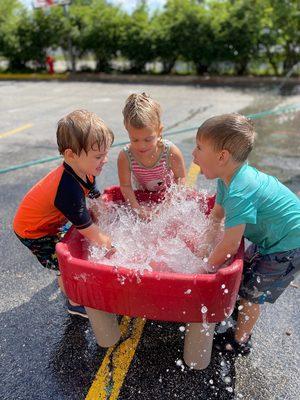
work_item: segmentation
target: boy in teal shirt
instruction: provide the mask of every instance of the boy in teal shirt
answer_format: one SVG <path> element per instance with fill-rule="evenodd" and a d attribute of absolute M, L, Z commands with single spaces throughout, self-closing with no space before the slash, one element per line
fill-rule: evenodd
<path fill-rule="evenodd" d="M 196 147 L 193 152 L 194 162 L 199 165 L 203 174 L 209 179 L 218 178 L 216 202 L 210 217 L 212 227 L 205 240 L 206 244 L 213 237 L 221 221 L 225 217 L 225 232 L 223 238 L 208 256 L 203 248 L 196 253 L 201 257 L 208 257 L 208 266 L 212 272 L 229 258 L 237 252 L 241 240 L 243 236 L 253 243 L 245 252 L 243 279 L 239 293 L 241 297 L 235 336 L 227 345 L 227 349 L 243 354 L 249 353 L 251 333 L 260 313 L 260 305 L 266 302 L 274 303 L 300 271 L 300 201 L 298 197 L 274 177 L 263 173 L 247 164 L 247 158 L 252 149 L 255 136 L 254 127 L 249 119 L 239 114 L 226 114 L 210 118 L 201 125 L 197 132 Z"/>

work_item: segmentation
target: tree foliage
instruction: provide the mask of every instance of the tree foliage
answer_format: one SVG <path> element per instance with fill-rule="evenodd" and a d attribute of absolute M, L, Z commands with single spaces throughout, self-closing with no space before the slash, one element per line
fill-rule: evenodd
<path fill-rule="evenodd" d="M 122 54 L 131 62 L 131 72 L 139 73 L 144 71 L 146 63 L 151 61 L 155 58 L 152 22 L 145 1 L 141 1 L 131 15 L 127 15 L 124 21 L 124 34 L 120 43 Z"/>
<path fill-rule="evenodd" d="M 49 49 L 62 48 L 65 54 L 72 53 L 72 62 L 75 66 L 76 58 L 81 57 L 86 53 L 92 53 L 96 61 L 98 71 L 109 72 L 112 68 L 111 61 L 122 55 L 122 60 L 127 60 L 131 71 L 139 73 L 145 71 L 147 63 L 154 61 L 161 61 L 163 73 L 171 73 L 177 60 L 184 60 L 194 65 L 197 74 L 222 72 L 224 65 L 229 65 L 232 72 L 241 75 L 251 72 L 253 65 L 261 65 L 274 74 L 286 74 L 299 62 L 300 40 L 300 13 L 299 0 L 167 0 L 163 9 L 150 12 L 146 0 L 140 0 L 133 13 L 129 14 L 105 0 L 73 0 L 68 9 L 58 6 L 43 10 L 29 10 L 24 8 L 19 0 L 0 0 L 0 54 L 8 59 L 12 69 L 23 69 L 30 61 L 37 66 L 43 67 L 46 55 Z"/>

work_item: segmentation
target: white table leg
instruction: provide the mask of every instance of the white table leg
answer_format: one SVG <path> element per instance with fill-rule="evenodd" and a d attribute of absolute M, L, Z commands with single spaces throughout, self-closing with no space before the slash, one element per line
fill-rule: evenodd
<path fill-rule="evenodd" d="M 210 364 L 214 332 L 215 327 L 215 323 L 188 323 L 186 326 L 185 340 L 184 345 L 184 360 L 186 364 L 190 367 L 194 369 L 201 370 L 206 368 Z"/>
<path fill-rule="evenodd" d="M 116 315 L 99 310 L 87 307 L 85 307 L 87 313 L 95 336 L 98 344 L 102 347 L 108 347 L 112 346 L 117 343 L 120 338 L 121 334 L 118 323 Z"/>

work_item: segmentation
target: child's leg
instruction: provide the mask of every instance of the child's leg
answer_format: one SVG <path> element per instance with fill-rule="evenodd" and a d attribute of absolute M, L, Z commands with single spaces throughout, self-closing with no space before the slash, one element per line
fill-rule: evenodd
<path fill-rule="evenodd" d="M 260 314 L 260 305 L 252 303 L 245 299 L 240 299 L 240 308 L 243 307 L 238 314 L 237 326 L 236 324 L 235 340 L 240 343 L 247 341 L 252 333 L 253 329 Z"/>
<path fill-rule="evenodd" d="M 264 255 L 255 254 L 251 259 L 245 262 L 244 277 L 239 293 L 241 297 L 240 304 L 242 307 L 239 311 L 235 336 L 236 342 L 246 342 L 251 334 L 257 320 L 260 314 L 260 306 L 266 302 L 274 303 L 289 285 L 290 283 L 300 271 L 300 249 L 281 252 Z"/>
<path fill-rule="evenodd" d="M 58 277 L 58 284 L 60 289 L 62 293 L 66 296 L 66 295 L 63 283 L 61 276 L 60 274 Z"/>
<path fill-rule="evenodd" d="M 36 239 L 31 239 L 21 238 L 20 236 L 16 235 L 21 242 L 34 254 L 42 266 L 48 269 L 56 271 L 59 273 L 59 269 L 58 262 L 55 251 L 55 245 L 59 242 L 61 238 L 60 234 L 56 235 L 48 236 Z M 61 290 L 64 295 L 66 295 L 65 292 L 62 280 L 60 274 L 58 277 L 58 283 Z M 70 302 L 73 306 L 78 306 L 78 304 L 71 301 Z"/>
<path fill-rule="evenodd" d="M 62 293 L 67 297 L 66 294 L 63 283 L 61 276 L 60 274 L 58 277 L 58 284 Z M 69 301 L 71 305 L 75 306 L 79 306 L 79 304 L 72 301 L 73 300 L 68 299 L 68 301 Z"/>

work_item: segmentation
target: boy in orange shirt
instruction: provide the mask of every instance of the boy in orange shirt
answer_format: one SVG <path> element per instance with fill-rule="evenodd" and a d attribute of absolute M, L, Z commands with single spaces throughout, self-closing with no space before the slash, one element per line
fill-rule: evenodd
<path fill-rule="evenodd" d="M 108 151 L 114 139 L 113 133 L 96 114 L 83 110 L 76 110 L 64 117 L 58 122 L 57 133 L 57 139 L 58 149 L 64 158 L 63 164 L 53 170 L 30 189 L 21 202 L 14 219 L 13 228 L 17 236 L 24 245 L 30 249 L 44 267 L 53 270 L 59 271 L 58 261 L 55 252 L 55 244 L 62 239 L 62 228 L 68 220 L 79 230 L 82 235 L 92 242 L 106 248 L 110 253 L 114 251 L 111 243 L 111 239 L 94 224 L 86 205 L 86 197 L 93 198 L 99 197 L 100 193 L 96 187 L 95 176 L 99 175 L 108 158 Z M 67 304 L 68 312 L 72 314 L 87 317 L 84 307 L 68 300 Z M 58 280 L 60 288 L 64 292 L 62 280 L 59 274 Z"/>

